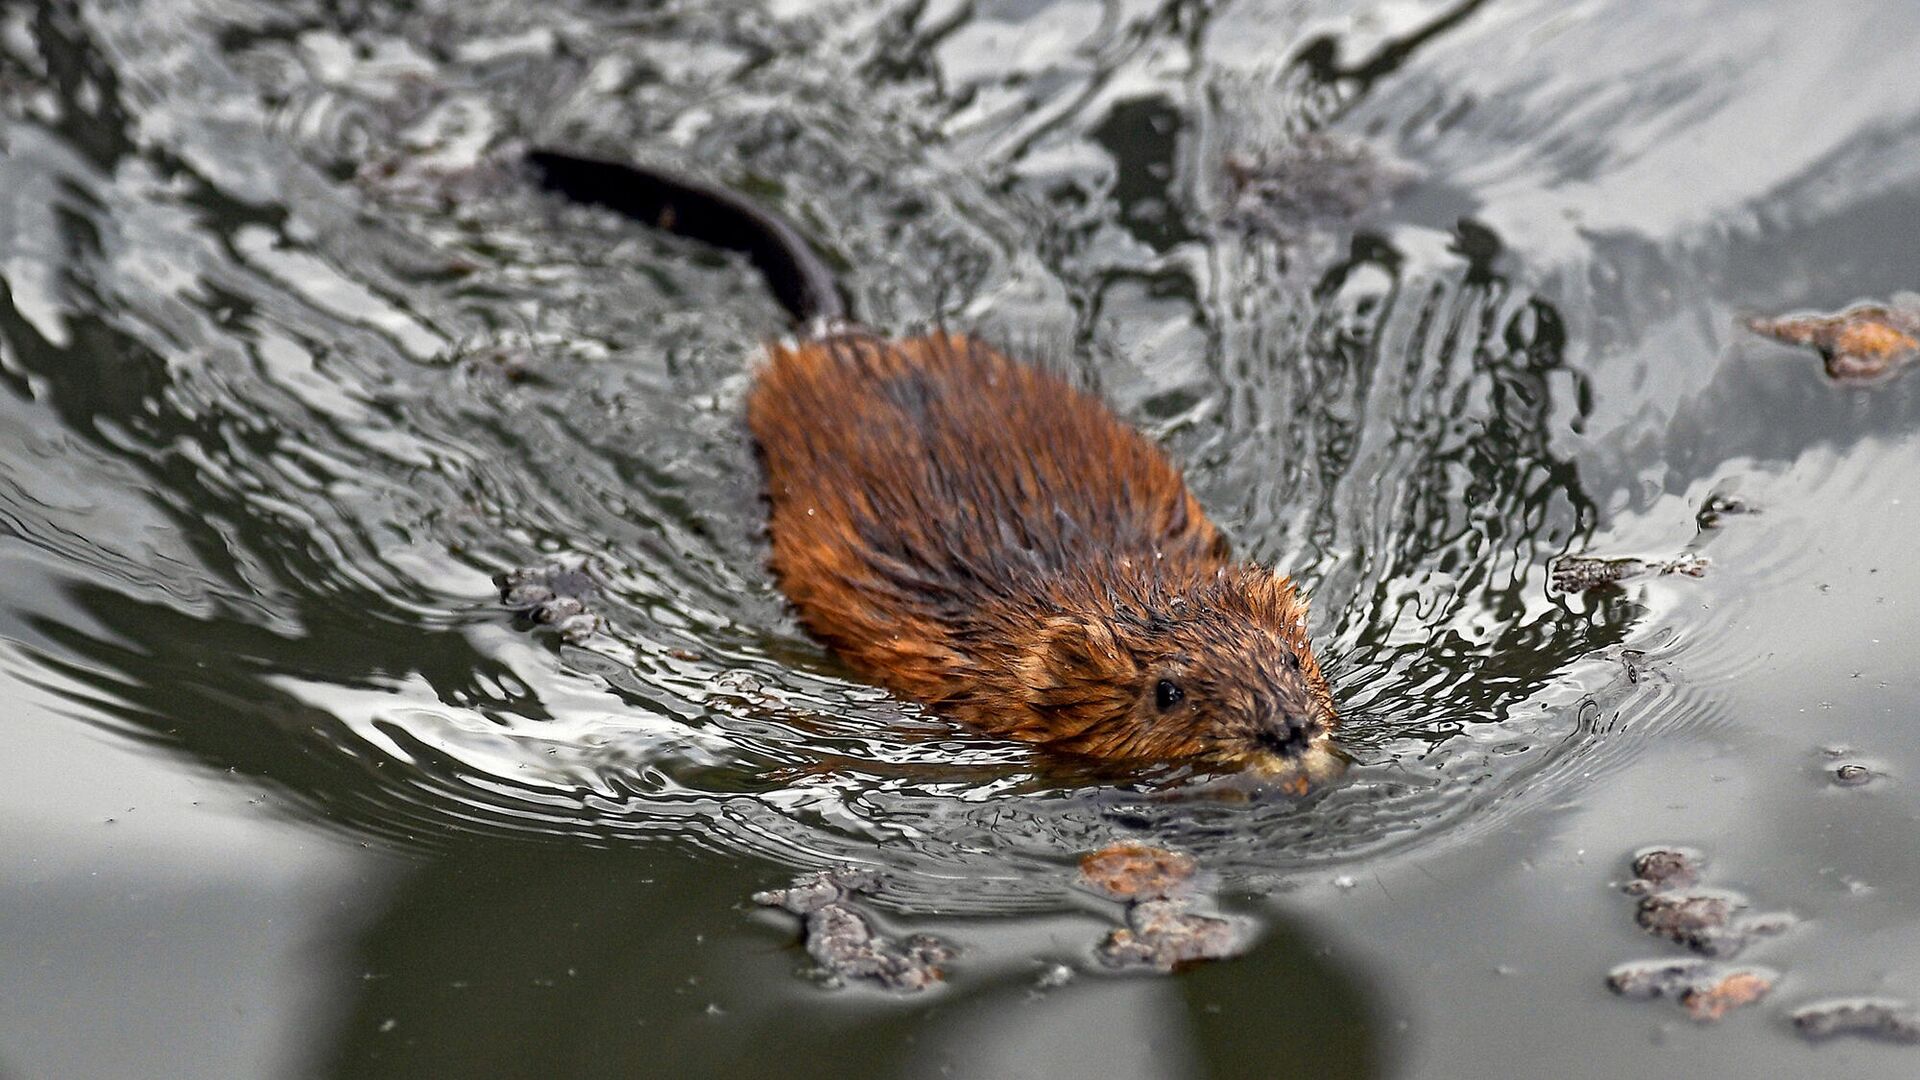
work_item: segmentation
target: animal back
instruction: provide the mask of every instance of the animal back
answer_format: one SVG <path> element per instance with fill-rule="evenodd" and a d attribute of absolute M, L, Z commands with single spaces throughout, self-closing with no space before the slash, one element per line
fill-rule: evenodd
<path fill-rule="evenodd" d="M 1049 584 L 1096 555 L 1223 565 L 1227 547 L 1164 454 L 1094 398 L 1048 372 L 1020 363 L 966 335 L 933 335 L 897 340 L 853 333 L 772 349 L 748 400 L 748 421 L 766 467 L 773 569 L 804 623 L 861 673 L 907 695 L 934 703 L 948 697 L 998 649 L 1008 648 L 982 621 L 990 613 L 1025 604 L 1039 620 Z"/>

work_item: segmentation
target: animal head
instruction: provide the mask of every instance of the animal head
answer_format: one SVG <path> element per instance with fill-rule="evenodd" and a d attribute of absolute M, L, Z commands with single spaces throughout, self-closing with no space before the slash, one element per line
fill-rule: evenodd
<path fill-rule="evenodd" d="M 1106 581 L 1142 582 L 1123 592 L 1110 589 L 1085 611 L 1068 605 L 1049 618 L 1021 673 L 1027 702 L 1052 749 L 1107 758 L 1184 759 L 1208 766 L 1251 769 L 1294 791 L 1337 775 L 1344 766 L 1329 737 L 1337 717 L 1330 690 L 1306 637 L 1306 604 L 1286 577 L 1262 568 L 1242 564 L 1170 580 L 1134 572 L 1107 576 Z"/>

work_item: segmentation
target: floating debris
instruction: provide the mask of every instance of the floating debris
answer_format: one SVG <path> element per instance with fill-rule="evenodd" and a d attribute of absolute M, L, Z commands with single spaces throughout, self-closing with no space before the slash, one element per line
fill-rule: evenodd
<path fill-rule="evenodd" d="M 1721 1020 L 1729 1011 L 1754 1003 L 1767 995 L 1778 980 L 1778 973 L 1761 967 L 1728 967 L 1708 961 L 1682 959 L 1631 962 L 1614 968 L 1607 978 L 1609 988 L 1622 996 L 1640 999 L 1663 998 L 1677 1001 L 1695 1021 L 1710 1022 Z"/>
<path fill-rule="evenodd" d="M 563 639 L 577 644 L 591 637 L 600 627 L 600 618 L 588 606 L 600 591 L 584 564 L 579 566 L 546 566 L 510 571 L 495 578 L 493 583 L 500 587 L 500 602 L 515 614 L 531 623 L 552 627 Z"/>
<path fill-rule="evenodd" d="M 1737 495 L 1717 494 L 1707 496 L 1696 515 L 1696 526 L 1703 531 L 1719 529 L 1727 516 L 1759 514 L 1759 509 Z"/>
<path fill-rule="evenodd" d="M 1619 965 L 1612 969 L 1607 976 L 1607 985 L 1614 993 L 1633 998 L 1649 998 L 1668 995 L 1670 989 L 1682 986 L 1713 966 L 1709 961 L 1682 958 L 1672 959 L 1635 961 Z"/>
<path fill-rule="evenodd" d="M 871 890 L 878 878 L 872 872 L 850 867 L 804 875 L 788 888 L 753 894 L 754 903 L 783 909 L 804 919 L 805 948 L 831 986 L 853 979 L 865 979 L 894 992 L 911 993 L 924 990 L 944 980 L 943 965 L 957 954 L 949 944 L 929 935 L 912 935 L 897 943 L 876 932 L 867 916 L 851 905 L 854 894 Z"/>
<path fill-rule="evenodd" d="M 1079 863 L 1081 879 L 1087 884 L 1115 899 L 1139 900 L 1171 897 L 1188 887 L 1195 872 L 1195 861 L 1188 855 L 1131 842 L 1119 842 L 1083 856 Z"/>
<path fill-rule="evenodd" d="M 1796 1029 L 1809 1039 L 1818 1040 L 1849 1034 L 1880 1038 L 1907 1043 L 1920 1042 L 1920 1009 L 1905 1001 L 1879 998 L 1846 998 L 1818 1002 L 1802 1007 L 1791 1014 L 1790 1019 Z"/>
<path fill-rule="evenodd" d="M 1679 574 L 1695 578 L 1703 577 L 1709 564 L 1706 558 L 1699 556 L 1686 556 L 1663 562 L 1629 557 L 1619 558 L 1603 558 L 1587 556 L 1564 556 L 1555 560 L 1549 567 L 1548 591 L 1550 595 L 1585 593 L 1597 589 L 1615 586 L 1635 579 L 1672 574 Z"/>
<path fill-rule="evenodd" d="M 1732 957 L 1757 938 L 1779 935 L 1797 921 L 1788 913 L 1745 914 L 1749 901 L 1737 892 L 1699 887 L 1706 858 L 1702 853 L 1682 846 L 1660 845 L 1636 851 L 1630 863 L 1634 876 L 1623 890 L 1639 898 L 1635 921 L 1649 932 L 1708 957 Z M 1631 998 L 1667 998 L 1680 1004 L 1695 1021 L 1712 1022 L 1767 995 L 1780 978 L 1777 972 L 1761 967 L 1731 967 L 1710 960 L 1678 958 L 1632 962 L 1615 967 L 1606 979 L 1613 992 Z"/>
<path fill-rule="evenodd" d="M 759 892 L 752 895 L 753 902 L 764 906 L 777 907 L 796 915 L 805 916 L 829 904 L 846 900 L 852 895 L 870 891 L 880 882 L 877 873 L 863 868 L 849 866 L 830 871 L 822 871 L 799 876 L 789 888 Z"/>
<path fill-rule="evenodd" d="M 1317 225 L 1345 223 L 1377 203 L 1413 178 L 1411 169 L 1384 161 L 1365 144 L 1310 132 L 1269 150 L 1231 154 L 1222 161 L 1232 201 L 1226 217 L 1229 223 L 1288 242 Z"/>
<path fill-rule="evenodd" d="M 1750 903 L 1742 894 L 1727 890 L 1697 888 L 1705 857 L 1692 849 L 1661 845 L 1637 852 L 1631 864 L 1636 876 L 1625 888 L 1628 893 L 1641 897 L 1636 913 L 1636 923 L 1650 932 L 1705 955 L 1723 957 L 1737 953 L 1755 938 L 1781 934 L 1797 920 L 1789 913 L 1744 914 Z"/>
<path fill-rule="evenodd" d="M 920 992 L 943 980 L 942 966 L 956 955 L 951 946 L 929 935 L 912 935 L 897 945 L 875 932 L 864 915 L 843 904 L 829 904 L 807 915 L 806 946 L 809 954 L 832 979 L 865 978 L 895 992 Z"/>
<path fill-rule="evenodd" d="M 1146 967 L 1166 973 L 1202 961 L 1230 958 L 1243 950 L 1241 935 L 1229 919 L 1190 913 L 1187 901 L 1179 899 L 1151 899 L 1132 902 L 1127 911 L 1126 926 L 1111 931 L 1097 951 L 1103 963 L 1113 968 Z"/>
<path fill-rule="evenodd" d="M 1835 766 L 1830 773 L 1833 783 L 1845 787 L 1855 787 L 1867 784 L 1875 778 L 1875 774 L 1869 766 L 1855 762 L 1847 762 Z"/>
<path fill-rule="evenodd" d="M 1776 317 L 1749 317 L 1745 323 L 1750 330 L 1791 345 L 1815 348 L 1822 356 L 1827 375 L 1834 380 L 1849 381 L 1877 378 L 1920 354 L 1920 312 L 1876 304 L 1860 304 L 1836 314 L 1817 314 Z"/>
<path fill-rule="evenodd" d="M 1734 956 L 1756 938 L 1779 935 L 1797 921 L 1787 913 L 1741 915 L 1748 902 L 1740 894 L 1722 890 L 1689 889 L 1657 892 L 1642 898 L 1635 919 L 1643 929 L 1704 955 L 1722 957 Z"/>
<path fill-rule="evenodd" d="M 1698 883 L 1705 857 L 1694 849 L 1662 846 L 1644 849 L 1636 853 L 1632 862 L 1632 868 L 1636 876 L 1627 886 L 1627 891 L 1636 895 L 1672 888 L 1686 888 Z"/>
<path fill-rule="evenodd" d="M 1687 987 L 1680 996 L 1680 1003 L 1696 1021 L 1718 1021 L 1730 1010 L 1754 1003 L 1770 992 L 1778 975 L 1764 968 L 1740 968 L 1725 973 L 1716 978 Z"/>
<path fill-rule="evenodd" d="M 1676 891 L 1655 893 L 1641 899 L 1635 920 L 1643 929 L 1699 952 L 1717 954 L 1714 942 L 1730 925 L 1733 913 L 1745 903 L 1737 896 L 1709 891 Z"/>
<path fill-rule="evenodd" d="M 1189 895 L 1196 887 L 1196 861 L 1188 854 L 1123 840 L 1082 856 L 1079 867 L 1082 882 L 1107 897 L 1128 902 L 1123 925 L 1111 931 L 1095 950 L 1103 964 L 1112 968 L 1142 967 L 1167 972 L 1195 963 L 1238 955 L 1244 948 L 1244 936 L 1234 920 L 1191 912 Z"/>

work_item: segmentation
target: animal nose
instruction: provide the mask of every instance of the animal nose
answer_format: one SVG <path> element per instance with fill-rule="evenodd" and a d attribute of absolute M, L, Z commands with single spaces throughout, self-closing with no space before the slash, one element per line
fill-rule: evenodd
<path fill-rule="evenodd" d="M 1257 743 L 1267 750 L 1287 756 L 1297 755 L 1305 750 L 1312 736 L 1309 724 L 1289 717 L 1276 717 L 1261 726 L 1255 737 Z"/>

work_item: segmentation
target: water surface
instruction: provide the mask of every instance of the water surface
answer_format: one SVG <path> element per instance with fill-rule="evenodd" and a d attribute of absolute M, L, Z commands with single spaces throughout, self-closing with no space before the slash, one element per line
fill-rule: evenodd
<path fill-rule="evenodd" d="M 1889 297 L 1920 282 L 1920 87 L 1906 73 L 1920 15 L 1901 4 L 1185 2 L 367 3 L 148 0 L 10 5 L 0 16 L 0 667 L 7 766 L 0 807 L 0 1076 L 859 1075 L 1346 1076 L 1913 1075 L 1912 1047 L 1802 1043 L 1783 1018 L 1797 1003 L 1860 992 L 1920 998 L 1919 681 L 1914 674 L 1920 401 L 1912 377 L 1835 385 L 1814 359 L 1740 331 L 1737 316 Z M 766 576 L 754 466 L 737 418 L 752 353 L 780 316 L 746 266 L 536 194 L 509 162 L 526 143 L 557 143 L 694 171 L 748 190 L 816 234 L 874 326 L 969 325 L 1068 370 L 1165 445 L 1238 547 L 1303 582 L 1360 763 L 1346 784 L 1311 800 L 1211 798 L 1164 776 L 1129 785 L 1064 776 L 853 682 L 797 628 Z M 1707 850 L 1713 881 L 1804 921 L 1743 957 L 1785 973 L 1772 998 L 1709 1028 L 1603 988 L 1613 964 L 1675 952 L 1636 929 L 1618 885 L 1632 850 L 1663 841 Z M 1192 851 L 1257 939 L 1248 956 L 1169 977 L 1105 974 L 1091 952 L 1117 912 L 1074 883 L 1078 854 L 1120 838 Z M 815 985 L 787 921 L 751 911 L 750 893 L 844 861 L 883 871 L 871 909 L 889 931 L 939 933 L 963 949 L 946 986 L 917 1000 Z M 584 565 L 602 630 L 572 643 L 501 608 L 497 574 Z M 1667 557 L 1707 555 L 1705 577 L 1662 576 L 1598 598 L 1550 596 L 1546 568 L 1566 553 Z M 1715 495 L 1755 508 L 1703 531 L 1696 514 Z M 1879 772 L 1862 788 L 1831 783 L 1841 759 Z"/>

